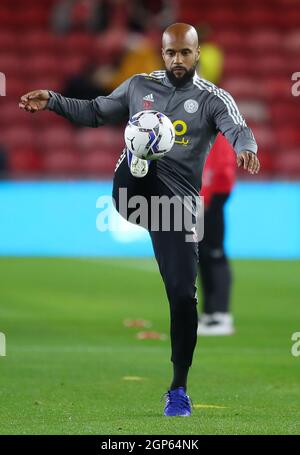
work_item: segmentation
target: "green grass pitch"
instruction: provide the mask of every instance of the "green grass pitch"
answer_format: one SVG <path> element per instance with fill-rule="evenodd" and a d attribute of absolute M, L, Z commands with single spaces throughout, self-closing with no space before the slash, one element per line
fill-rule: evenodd
<path fill-rule="evenodd" d="M 292 334 L 300 330 L 300 262 L 276 261 L 233 261 L 234 275 L 233 308 L 236 319 L 237 333 L 233 337 L 201 338 L 198 342 L 189 379 L 189 391 L 195 407 L 191 418 L 166 418 L 162 416 L 164 403 L 159 400 L 169 386 L 171 375 L 168 304 L 156 265 L 152 259 L 83 259 L 1 258 L 0 263 L 1 284 L 0 293 L 0 331 L 6 335 L 7 355 L 0 357 L 0 434 L 97 434 L 101 435 L 144 434 L 180 435 L 223 434 L 300 434 L 300 357 L 292 357 Z M 135 334 L 142 329 L 124 327 L 123 322 L 127 318 L 142 318 L 152 321 L 152 330 L 169 335 L 167 340 L 138 340 Z"/>

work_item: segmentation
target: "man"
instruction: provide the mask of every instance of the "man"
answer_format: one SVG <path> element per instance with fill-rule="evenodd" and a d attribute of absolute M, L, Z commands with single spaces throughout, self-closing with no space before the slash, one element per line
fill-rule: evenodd
<path fill-rule="evenodd" d="M 92 101 L 69 99 L 47 90 L 39 90 L 28 93 L 21 97 L 20 107 L 30 112 L 35 112 L 46 108 L 82 125 L 95 127 L 125 119 L 146 108 L 154 109 L 167 115 L 173 122 L 176 132 L 176 142 L 171 152 L 161 159 L 154 162 L 149 166 L 146 160 L 132 159 L 126 160 L 126 150 L 124 150 L 117 164 L 114 178 L 113 193 L 116 207 L 124 216 L 128 216 L 121 210 L 120 189 L 125 188 L 128 199 L 136 195 L 141 195 L 151 202 L 153 196 L 166 196 L 170 198 L 175 195 L 182 200 L 185 195 L 197 200 L 201 181 L 201 176 L 205 158 L 218 131 L 222 132 L 233 145 L 238 155 L 237 163 L 253 174 L 259 171 L 259 162 L 256 156 L 257 146 L 252 133 L 247 127 L 230 95 L 198 77 L 195 71 L 199 57 L 198 36 L 193 26 L 179 23 L 169 26 L 162 35 L 162 55 L 167 70 L 154 72 L 150 75 L 136 75 L 124 82 L 109 97 L 99 97 Z M 190 226 L 178 230 L 174 224 L 174 215 L 172 211 L 170 230 L 148 228 L 155 254 L 165 286 L 170 308 L 171 324 L 171 343 L 173 370 L 173 380 L 166 395 L 165 416 L 187 416 L 191 414 L 190 399 L 186 393 L 188 372 L 191 365 L 197 338 L 196 282 L 197 270 L 197 242 L 186 241 L 186 234 L 191 232 Z"/>
<path fill-rule="evenodd" d="M 204 239 L 198 244 L 199 264 L 199 272 L 201 284 L 203 311 L 198 324 L 198 335 L 205 336 L 217 336 L 232 335 L 234 331 L 233 319 L 230 313 L 231 272 L 229 263 L 224 248 L 224 232 L 225 228 L 224 215 L 224 207 L 231 193 L 236 177 L 236 168 L 234 152 L 231 146 L 223 135 L 219 134 L 210 152 L 204 168 L 201 193 L 204 198 L 205 211 L 204 222 Z"/>

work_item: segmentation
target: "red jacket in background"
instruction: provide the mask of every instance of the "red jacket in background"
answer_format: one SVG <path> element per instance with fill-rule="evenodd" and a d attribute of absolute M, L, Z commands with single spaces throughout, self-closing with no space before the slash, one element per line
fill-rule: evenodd
<path fill-rule="evenodd" d="M 200 195 L 204 197 L 205 208 L 209 205 L 213 194 L 218 193 L 230 193 L 234 185 L 236 177 L 236 155 L 232 147 L 227 140 L 222 134 L 218 134 L 214 144 L 208 155 L 205 165 L 202 180 L 202 187 Z"/>

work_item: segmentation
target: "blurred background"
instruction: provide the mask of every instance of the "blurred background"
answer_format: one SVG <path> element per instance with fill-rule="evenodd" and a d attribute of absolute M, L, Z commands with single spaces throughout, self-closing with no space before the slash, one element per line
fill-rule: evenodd
<path fill-rule="evenodd" d="M 292 95 L 292 74 L 300 69 L 300 10 L 298 0 L 244 0 L 212 0 L 208 1 L 182 0 L 42 0 L 2 0 L 0 8 L 0 70 L 6 76 L 6 96 L 0 96 L 0 161 L 1 185 L 0 204 L 2 221 L 0 228 L 0 254 L 109 255 L 119 254 L 148 255 L 153 253 L 145 233 L 129 228 L 125 235 L 117 237 L 109 233 L 98 233 L 95 228 L 97 198 L 103 194 L 109 194 L 115 165 L 123 146 L 123 125 L 96 129 L 78 128 L 53 113 L 43 112 L 37 115 L 29 115 L 18 109 L 18 98 L 32 89 L 47 88 L 71 97 L 89 99 L 108 94 L 124 80 L 133 74 L 163 68 L 160 53 L 161 31 L 172 22 L 179 21 L 193 24 L 199 32 L 201 48 L 200 75 L 231 92 L 258 140 L 262 171 L 255 178 L 239 170 L 237 184 L 227 209 L 228 224 L 227 245 L 230 255 L 237 257 L 300 257 L 300 188 L 300 129 L 300 98 Z M 253 238 L 253 232 L 260 234 Z"/>
<path fill-rule="evenodd" d="M 300 71 L 300 0 L 0 0 L 0 72 L 6 75 L 6 96 L 0 86 L 0 330 L 7 339 L 7 356 L 0 358 L 0 434 L 299 434 L 299 349 L 296 342 L 299 335 L 300 217 L 300 97 L 291 95 L 300 91 L 291 74 Z M 189 22 L 197 28 L 201 41 L 200 75 L 228 90 L 233 95 L 257 138 L 262 169 L 257 177 L 238 170 L 238 178 L 226 208 L 226 247 L 233 270 L 232 306 L 237 332 L 233 337 L 203 337 L 198 344 L 190 380 L 195 418 L 170 423 L 161 420 L 162 405 L 159 400 L 170 380 L 167 299 L 146 232 L 122 221 L 114 211 L 116 230 L 101 232 L 96 229 L 101 207 L 99 197 L 111 194 L 113 171 L 123 147 L 123 126 L 93 129 L 79 128 L 47 110 L 32 116 L 18 109 L 18 98 L 32 89 L 51 89 L 71 97 L 90 98 L 106 94 L 132 74 L 163 68 L 160 56 L 161 30 L 175 21 Z M 133 320 L 131 328 L 123 322 Z"/>

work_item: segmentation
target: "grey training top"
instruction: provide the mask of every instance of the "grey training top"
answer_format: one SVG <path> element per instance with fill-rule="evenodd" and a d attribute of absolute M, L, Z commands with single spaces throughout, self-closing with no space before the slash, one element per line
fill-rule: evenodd
<path fill-rule="evenodd" d="M 175 143 L 171 151 L 161 159 L 157 160 L 157 175 L 173 193 L 182 196 L 189 196 L 198 194 L 201 186 L 201 178 L 206 156 L 212 145 L 218 132 L 222 133 L 232 145 L 237 154 L 245 150 L 257 153 L 257 146 L 252 131 L 247 126 L 230 94 L 195 74 L 193 79 L 181 88 L 174 87 L 167 77 L 165 71 L 155 71 L 150 74 L 138 74 L 127 80 L 118 87 L 107 97 L 100 96 L 91 101 L 67 98 L 50 91 L 50 99 L 46 108 L 67 118 L 72 122 L 85 126 L 93 127 L 120 122 L 147 108 L 162 112 L 170 118 L 174 125 L 176 133 Z M 121 159 L 126 158 L 123 152 Z"/>

